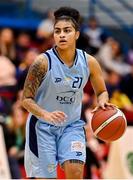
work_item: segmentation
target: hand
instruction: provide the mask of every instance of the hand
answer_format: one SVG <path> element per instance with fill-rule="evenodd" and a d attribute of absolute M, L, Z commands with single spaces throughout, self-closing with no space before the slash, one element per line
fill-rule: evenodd
<path fill-rule="evenodd" d="M 106 108 L 110 109 L 115 108 L 113 107 L 117 108 L 117 106 L 108 102 L 99 102 L 98 105 L 99 106 L 97 106 L 91 111 L 92 113 L 96 112 L 98 108 L 102 108 L 104 110 L 108 109 Z"/>
<path fill-rule="evenodd" d="M 57 124 L 61 124 L 66 121 L 67 116 L 64 112 L 60 111 L 58 111 L 48 112 L 46 111 L 43 118 L 47 121 L 50 122 L 55 125 Z"/>

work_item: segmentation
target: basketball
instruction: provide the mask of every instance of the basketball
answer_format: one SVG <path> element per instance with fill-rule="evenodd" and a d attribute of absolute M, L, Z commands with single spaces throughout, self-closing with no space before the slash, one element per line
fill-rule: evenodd
<path fill-rule="evenodd" d="M 120 109 L 113 107 L 115 108 L 108 108 L 105 110 L 104 110 L 101 108 L 98 109 L 94 114 L 91 121 L 91 126 L 95 136 L 99 139 L 105 141 L 105 142 L 109 142 L 114 141 L 120 138 L 124 133 L 126 129 L 127 125 L 126 119 L 124 114 Z"/>

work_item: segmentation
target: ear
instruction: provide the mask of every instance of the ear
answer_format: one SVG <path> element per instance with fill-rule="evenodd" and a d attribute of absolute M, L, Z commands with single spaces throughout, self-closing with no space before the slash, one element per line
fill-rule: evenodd
<path fill-rule="evenodd" d="M 76 40 L 79 38 L 80 32 L 78 31 L 76 31 Z"/>

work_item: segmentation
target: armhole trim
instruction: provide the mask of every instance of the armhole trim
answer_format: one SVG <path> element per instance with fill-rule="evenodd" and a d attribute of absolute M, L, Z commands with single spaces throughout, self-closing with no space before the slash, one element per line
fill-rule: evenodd
<path fill-rule="evenodd" d="M 86 52 L 82 50 L 82 51 L 84 58 L 85 63 L 87 68 L 88 80 L 90 77 L 90 68 L 88 63 L 87 54 Z"/>
<path fill-rule="evenodd" d="M 86 57 L 85 52 L 82 50 L 85 61 L 87 68 L 88 66 L 88 65 Z"/>
<path fill-rule="evenodd" d="M 51 69 L 51 58 L 48 52 L 43 53 L 47 56 L 49 63 L 49 72 Z"/>

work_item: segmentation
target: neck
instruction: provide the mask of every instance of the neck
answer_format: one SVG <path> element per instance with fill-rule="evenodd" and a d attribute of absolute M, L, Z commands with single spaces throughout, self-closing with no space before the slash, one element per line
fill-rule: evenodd
<path fill-rule="evenodd" d="M 70 67 L 71 66 L 72 66 L 75 59 L 75 47 L 70 49 L 71 48 L 63 50 L 57 47 L 56 49 L 59 55 L 59 56 L 64 63 Z"/>

